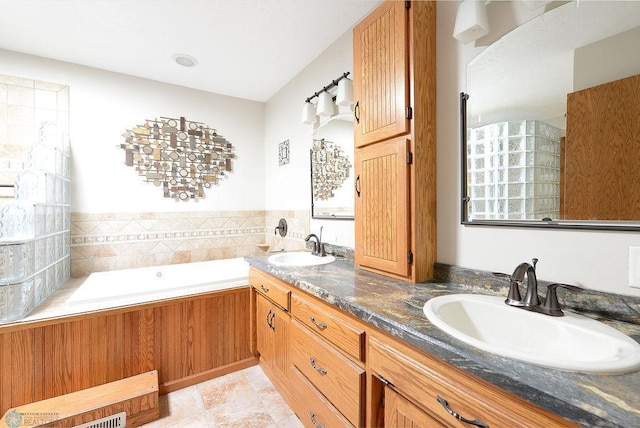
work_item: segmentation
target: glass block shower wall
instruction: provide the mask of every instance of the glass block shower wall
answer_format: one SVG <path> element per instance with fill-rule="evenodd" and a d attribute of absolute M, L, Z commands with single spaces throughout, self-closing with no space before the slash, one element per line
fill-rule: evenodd
<path fill-rule="evenodd" d="M 0 323 L 20 319 L 31 311 L 70 277 L 70 203 L 69 199 L 70 175 L 70 146 L 68 137 L 69 119 L 69 93 L 68 86 L 0 75 L 0 158 L 0 183 L 5 191 L 0 201 Z"/>
<path fill-rule="evenodd" d="M 469 130 L 467 150 L 468 162 L 468 186 L 472 219 L 516 219 L 520 220 L 549 218 L 558 219 L 560 215 L 560 142 L 562 135 L 561 130 L 543 122 L 535 120 L 522 120 L 490 124 Z"/>

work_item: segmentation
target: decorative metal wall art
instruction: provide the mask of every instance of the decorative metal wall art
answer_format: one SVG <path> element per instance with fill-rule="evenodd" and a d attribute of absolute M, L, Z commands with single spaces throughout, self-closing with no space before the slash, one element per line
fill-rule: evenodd
<path fill-rule="evenodd" d="M 164 197 L 172 198 L 183 201 L 205 197 L 204 189 L 218 183 L 227 173 L 232 172 L 232 161 L 235 157 L 234 146 L 215 130 L 200 122 L 188 121 L 182 116 L 178 119 L 162 117 L 158 120 L 145 120 L 144 125 L 138 125 L 122 133 L 125 141 L 119 146 L 126 151 L 125 164 L 134 167 L 138 174 L 144 176 L 146 181 L 163 187 Z"/>
<path fill-rule="evenodd" d="M 279 156 L 279 165 L 281 166 L 289 163 L 290 157 L 290 144 L 289 140 L 288 140 L 281 142 L 279 145 L 278 158 Z"/>
<path fill-rule="evenodd" d="M 334 196 L 334 191 L 341 187 L 344 182 L 349 176 L 349 169 L 351 165 L 348 157 L 343 150 L 338 144 L 324 139 L 316 140 L 314 138 L 311 152 L 312 182 L 313 196 L 314 200 L 326 200 Z"/>

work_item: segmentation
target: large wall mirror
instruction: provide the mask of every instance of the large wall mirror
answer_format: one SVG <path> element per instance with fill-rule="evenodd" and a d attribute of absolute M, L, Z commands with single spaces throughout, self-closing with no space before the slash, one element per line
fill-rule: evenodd
<path fill-rule="evenodd" d="M 469 63 L 467 69 L 467 93 L 461 95 L 462 179 L 462 223 L 469 225 L 540 226 L 548 227 L 640 230 L 640 19 L 640 1 L 573 1 L 561 5 L 520 26 L 490 46 Z"/>
<path fill-rule="evenodd" d="M 353 115 L 349 113 L 334 116 L 321 123 L 314 131 L 312 146 L 310 151 L 311 171 L 311 211 L 313 219 L 339 219 L 346 220 L 354 218 L 354 198 L 353 191 L 354 187 L 353 168 L 354 157 L 353 130 Z"/>

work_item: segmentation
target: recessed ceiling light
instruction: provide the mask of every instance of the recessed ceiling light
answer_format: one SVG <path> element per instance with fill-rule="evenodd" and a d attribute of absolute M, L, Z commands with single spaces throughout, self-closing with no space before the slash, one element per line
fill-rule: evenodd
<path fill-rule="evenodd" d="M 192 67 L 198 64 L 198 63 L 197 59 L 187 54 L 179 53 L 177 53 L 172 55 L 172 60 L 179 64 L 180 65 L 186 67 Z"/>

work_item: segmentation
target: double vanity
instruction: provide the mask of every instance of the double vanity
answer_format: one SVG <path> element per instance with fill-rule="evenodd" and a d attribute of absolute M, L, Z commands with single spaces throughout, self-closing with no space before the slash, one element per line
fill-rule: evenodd
<path fill-rule="evenodd" d="M 355 268 L 352 260 L 338 256 L 333 260 L 302 254 L 282 253 L 270 256 L 248 257 L 258 346 L 262 366 L 306 426 L 396 426 L 410 423 L 466 426 L 640 426 L 640 358 L 638 313 L 632 309 L 617 317 L 619 307 L 635 308 L 638 302 L 617 305 L 615 296 L 590 292 L 577 293 L 586 306 L 569 308 L 564 317 L 553 317 L 504 305 L 510 282 L 486 272 L 473 272 L 436 264 L 436 281 L 418 284 L 407 283 Z M 523 355 L 511 355 L 500 350 L 515 348 L 527 349 Z M 538 346 L 546 340 L 559 346 Z M 563 294 L 560 299 L 565 304 L 569 299 Z M 318 259 L 324 264 L 309 265 Z"/>

